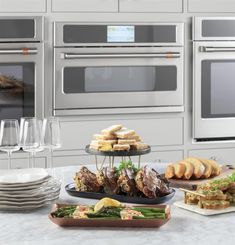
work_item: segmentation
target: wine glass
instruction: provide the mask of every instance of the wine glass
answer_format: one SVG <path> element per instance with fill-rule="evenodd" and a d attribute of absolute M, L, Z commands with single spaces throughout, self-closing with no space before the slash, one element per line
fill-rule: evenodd
<path fill-rule="evenodd" d="M 35 158 L 36 152 L 38 152 L 43 151 L 42 142 L 42 131 L 41 133 L 42 127 L 42 121 L 34 117 L 24 117 L 26 118 L 21 118 L 20 131 L 20 138 L 21 136 L 20 144 L 22 148 L 25 152 L 29 152 L 31 157 L 29 157 L 29 164 L 33 167 L 35 167 Z M 31 162 L 31 158 L 32 160 L 32 165 Z"/>
<path fill-rule="evenodd" d="M 1 121 L 0 130 L 0 150 L 8 153 L 8 167 L 10 170 L 11 166 L 11 160 L 12 152 L 17 151 L 20 149 L 20 144 L 19 146 L 20 141 L 19 136 L 19 125 L 17 120 L 13 119 L 7 119 Z"/>
<path fill-rule="evenodd" d="M 54 117 L 50 117 L 43 120 L 42 134 L 43 142 L 43 147 L 48 149 L 50 153 L 50 159 L 49 168 L 52 169 L 53 165 L 53 150 L 57 149 L 61 147 L 61 143 L 60 126 L 60 122 L 58 118 Z"/>

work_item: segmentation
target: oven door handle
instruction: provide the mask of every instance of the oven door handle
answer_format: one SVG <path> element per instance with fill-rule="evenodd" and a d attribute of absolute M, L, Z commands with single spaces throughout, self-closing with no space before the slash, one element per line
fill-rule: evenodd
<path fill-rule="evenodd" d="M 0 49 L 0 56 L 1 54 L 12 55 L 10 54 L 15 55 L 15 54 L 18 55 L 29 55 L 38 54 L 38 49 L 36 48 L 23 48 L 21 49 Z"/>
<path fill-rule="evenodd" d="M 212 47 L 200 46 L 199 50 L 201 51 L 199 52 L 211 52 L 209 53 L 218 52 L 235 52 L 235 47 Z"/>
<path fill-rule="evenodd" d="M 139 54 L 84 54 L 68 53 L 64 53 L 63 56 L 64 59 L 79 59 L 98 58 L 180 58 L 181 56 L 180 52 L 165 52 L 163 53 L 157 53 Z"/>

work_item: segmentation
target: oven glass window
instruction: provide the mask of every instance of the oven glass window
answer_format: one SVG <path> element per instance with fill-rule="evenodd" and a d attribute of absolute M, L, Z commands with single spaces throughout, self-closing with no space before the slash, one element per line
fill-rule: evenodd
<path fill-rule="evenodd" d="M 34 116 L 34 100 L 35 92 L 34 94 L 35 74 L 35 63 L 0 63 L 0 103 L 1 107 L 0 108 L 0 119 L 13 119 L 11 118 L 18 119 L 24 116 Z"/>
<path fill-rule="evenodd" d="M 202 63 L 202 85 L 201 89 L 202 97 L 202 118 L 212 118 L 235 117 L 235 60 L 203 60 Z"/>
<path fill-rule="evenodd" d="M 175 91 L 177 88 L 177 66 L 138 66 L 140 67 L 135 66 L 123 67 L 125 66 L 115 67 L 109 67 L 64 67 L 64 82 L 63 87 L 64 89 L 64 93 L 88 93 L 111 92 L 131 92 L 154 91 Z"/>

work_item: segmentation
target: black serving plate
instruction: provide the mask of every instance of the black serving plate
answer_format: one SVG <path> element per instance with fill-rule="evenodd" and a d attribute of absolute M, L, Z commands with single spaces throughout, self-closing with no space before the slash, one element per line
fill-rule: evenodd
<path fill-rule="evenodd" d="M 122 156 L 120 157 L 129 156 L 138 156 L 150 153 L 151 152 L 151 148 L 149 145 L 148 148 L 141 150 L 137 150 L 121 151 L 100 151 L 93 149 L 90 148 L 90 145 L 88 145 L 85 147 L 85 151 L 90 154 L 94 155 L 109 156 Z"/>
<path fill-rule="evenodd" d="M 75 188 L 74 183 L 72 183 L 65 186 L 65 189 L 69 195 L 84 198 L 97 199 L 101 199 L 105 197 L 107 197 L 115 199 L 121 202 L 129 203 L 144 204 L 159 204 L 164 203 L 172 199 L 175 194 L 175 190 L 173 189 L 171 189 L 171 193 L 167 195 L 162 197 L 152 198 L 138 197 L 134 197 L 122 195 L 115 195 L 117 194 L 111 195 L 106 193 L 90 192 L 77 191 Z"/>

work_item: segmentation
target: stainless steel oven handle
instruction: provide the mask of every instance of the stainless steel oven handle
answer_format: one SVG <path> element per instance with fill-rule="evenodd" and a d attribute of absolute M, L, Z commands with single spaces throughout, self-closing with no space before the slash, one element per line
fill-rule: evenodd
<path fill-rule="evenodd" d="M 99 58 L 180 58 L 181 56 L 182 55 L 178 52 L 168 52 L 164 53 L 160 53 L 142 54 L 82 54 L 68 53 L 64 53 L 63 56 L 64 59 L 74 59 Z"/>
<path fill-rule="evenodd" d="M 235 52 L 235 47 L 212 47 L 200 46 L 200 52 L 212 52 L 210 53 L 215 52 Z"/>
<path fill-rule="evenodd" d="M 21 49 L 0 49 L 0 56 L 1 54 L 5 54 L 9 55 L 12 54 L 27 55 L 36 54 L 38 53 L 38 49 L 34 48 L 36 49 L 23 48 Z"/>

